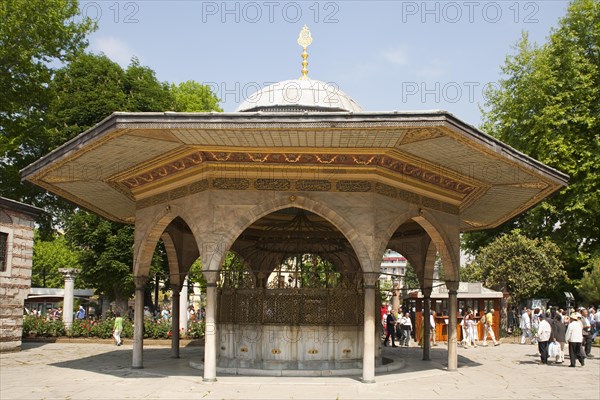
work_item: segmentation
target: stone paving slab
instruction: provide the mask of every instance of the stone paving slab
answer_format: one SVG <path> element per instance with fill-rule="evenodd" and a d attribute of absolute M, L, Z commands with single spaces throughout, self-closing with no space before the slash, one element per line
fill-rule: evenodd
<path fill-rule="evenodd" d="M 131 369 L 132 345 L 118 346 L 101 343 L 24 343 L 22 352 L 0 354 L 0 400 L 25 399 L 247 399 L 427 399 L 600 399 L 600 348 L 593 348 L 594 359 L 587 359 L 585 367 L 568 368 L 568 361 L 561 365 L 538 365 L 537 346 L 505 343 L 497 347 L 459 349 L 459 369 L 455 372 L 446 371 L 446 347 L 442 345 L 432 348 L 431 361 L 423 361 L 421 351 L 418 347 L 402 348 L 384 348 L 384 356 L 404 360 L 406 365 L 402 370 L 376 376 L 376 384 L 362 384 L 359 376 L 341 377 L 267 377 L 219 376 L 216 383 L 202 383 L 201 371 L 189 367 L 190 361 L 201 361 L 204 348 L 195 346 L 182 347 L 179 359 L 171 358 L 171 349 L 163 346 L 144 346 L 144 369 Z"/>

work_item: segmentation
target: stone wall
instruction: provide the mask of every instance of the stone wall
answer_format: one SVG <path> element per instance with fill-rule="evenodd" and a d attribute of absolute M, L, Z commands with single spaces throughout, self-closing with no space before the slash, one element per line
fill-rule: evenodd
<path fill-rule="evenodd" d="M 33 216 L 13 209 L 2 206 L 0 210 L 0 232 L 8 234 L 6 271 L 0 271 L 0 351 L 11 351 L 20 350 L 22 337 L 23 317 L 23 310 L 24 302 L 30 290 L 31 284 L 33 246 L 34 224 Z"/>

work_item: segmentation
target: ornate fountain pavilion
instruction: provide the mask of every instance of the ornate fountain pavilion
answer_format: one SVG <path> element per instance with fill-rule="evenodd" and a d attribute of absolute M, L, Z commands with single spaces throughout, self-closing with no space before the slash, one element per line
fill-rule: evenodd
<path fill-rule="evenodd" d="M 448 370 L 457 369 L 456 317 L 459 276 L 459 233 L 492 228 L 516 216 L 567 184 L 568 177 L 496 140 L 444 111 L 392 112 L 364 112 L 349 96 L 325 83 L 307 78 L 305 65 L 301 79 L 281 82 L 259 91 L 232 113 L 116 113 L 21 171 L 23 178 L 106 218 L 134 225 L 135 328 L 132 367 L 143 368 L 143 293 L 154 248 L 161 238 L 167 250 L 173 294 L 173 353 L 178 357 L 179 293 L 192 263 L 200 257 L 207 284 L 206 323 L 203 371 L 205 381 L 215 380 L 218 371 L 244 373 L 244 369 L 275 370 L 361 369 L 363 382 L 374 382 L 376 368 L 381 362 L 376 289 L 382 255 L 389 248 L 403 254 L 416 270 L 424 297 L 424 313 L 428 313 L 436 254 L 442 258 L 448 295 Z M 246 272 L 234 274 L 220 269 L 229 250 L 242 259 Z M 298 268 L 299 260 L 319 260 L 332 268 L 326 273 Z M 273 286 L 267 278 L 288 260 L 288 277 Z M 424 359 L 429 359 L 429 341 L 425 336 Z"/>

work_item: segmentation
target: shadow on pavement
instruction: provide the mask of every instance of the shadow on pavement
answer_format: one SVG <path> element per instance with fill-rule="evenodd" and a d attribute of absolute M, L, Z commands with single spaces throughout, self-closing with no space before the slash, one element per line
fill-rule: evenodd
<path fill-rule="evenodd" d="M 50 364 L 55 367 L 76 370 L 80 370 L 126 378 L 140 378 L 177 376 L 202 377 L 202 371 L 189 366 L 190 361 L 201 362 L 204 355 L 204 348 L 196 346 L 180 347 L 180 358 L 173 358 L 171 349 L 166 347 L 158 348 L 144 348 L 143 359 L 144 369 L 135 369 L 131 368 L 132 360 L 132 348 L 122 347 L 77 359 L 58 362 Z M 387 358 L 405 361 L 405 367 L 400 370 L 383 373 L 377 373 L 378 376 L 391 375 L 401 375 L 407 373 L 427 371 L 439 371 L 447 369 L 447 353 L 445 348 L 440 347 L 431 349 L 429 362 L 422 360 L 422 350 L 416 346 L 409 348 L 394 348 L 384 349 L 382 355 Z M 458 359 L 459 368 L 467 366 L 471 367 L 481 365 L 469 358 L 459 354 Z M 43 346 L 45 343 L 28 343 L 27 347 L 32 348 Z"/>
<path fill-rule="evenodd" d="M 189 366 L 189 362 L 193 359 L 197 361 L 202 359 L 203 355 L 203 349 L 199 347 L 180 348 L 180 358 L 172 358 L 172 350 L 169 348 L 145 348 L 143 354 L 143 362 L 144 368 L 140 369 L 135 369 L 131 367 L 132 361 L 132 349 L 122 348 L 78 359 L 58 362 L 49 365 L 61 368 L 80 370 L 127 378 L 161 377 L 176 376 L 185 376 L 196 377 L 201 376 L 201 371 L 194 369 Z"/>

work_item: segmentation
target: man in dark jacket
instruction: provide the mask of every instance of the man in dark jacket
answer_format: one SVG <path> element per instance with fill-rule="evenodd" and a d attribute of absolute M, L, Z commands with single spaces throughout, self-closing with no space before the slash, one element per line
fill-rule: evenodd
<path fill-rule="evenodd" d="M 391 335 L 392 341 L 392 345 L 393 347 L 397 347 L 395 344 L 395 330 L 396 320 L 391 310 L 388 313 L 386 320 L 386 327 L 387 333 L 386 337 L 384 341 L 384 346 L 388 346 L 388 341 Z"/>
<path fill-rule="evenodd" d="M 552 332 L 550 341 L 552 346 L 552 343 L 557 343 L 559 347 L 558 349 L 559 351 L 556 357 L 556 363 L 564 363 L 564 356 L 565 352 L 568 348 L 565 338 L 566 326 L 562 321 L 561 315 L 558 313 L 556 313 L 551 325 Z"/>

